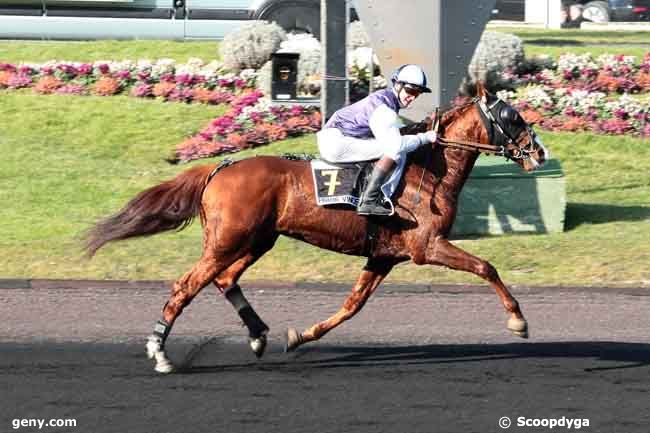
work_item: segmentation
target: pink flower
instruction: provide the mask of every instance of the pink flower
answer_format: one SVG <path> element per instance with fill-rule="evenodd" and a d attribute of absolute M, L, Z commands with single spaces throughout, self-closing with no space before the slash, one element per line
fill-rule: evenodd
<path fill-rule="evenodd" d="M 175 78 L 176 83 L 181 85 L 188 86 L 192 85 L 193 80 L 191 75 L 187 74 L 179 74 L 181 75 L 176 75 Z"/>
<path fill-rule="evenodd" d="M 629 117 L 628 112 L 621 108 L 619 108 L 613 111 L 614 116 L 620 119 L 626 119 Z"/>
<path fill-rule="evenodd" d="M 139 71 L 136 76 L 139 81 L 148 82 L 151 76 L 150 71 Z"/>
<path fill-rule="evenodd" d="M 93 68 L 91 64 L 83 64 L 78 67 L 78 74 L 83 76 L 90 75 L 92 74 Z"/>
<path fill-rule="evenodd" d="M 87 93 L 87 90 L 85 86 L 76 84 L 67 84 L 61 87 L 59 87 L 56 91 L 56 93 L 63 94 L 81 95 Z"/>
<path fill-rule="evenodd" d="M 18 70 L 19 74 L 26 75 L 33 75 L 37 73 L 38 72 L 34 69 L 28 66 L 21 66 Z"/>
<path fill-rule="evenodd" d="M 169 73 L 165 73 L 160 76 L 160 81 L 163 82 L 169 82 L 174 83 L 175 81 L 175 77 L 173 74 Z"/>
<path fill-rule="evenodd" d="M 131 91 L 131 95 L 135 97 L 153 97 L 153 86 L 149 84 L 143 83 L 142 83 L 133 87 Z"/>
<path fill-rule="evenodd" d="M 9 88 L 15 89 L 28 87 L 32 85 L 32 80 L 30 76 L 20 73 L 22 74 L 15 74 L 9 79 L 7 84 Z"/>
<path fill-rule="evenodd" d="M 107 74 L 110 72 L 110 68 L 108 64 L 101 64 L 97 66 L 97 68 L 101 74 Z"/>
<path fill-rule="evenodd" d="M 126 70 L 122 70 L 120 71 L 119 71 L 115 74 L 116 78 L 124 80 L 125 79 L 129 79 L 131 78 L 131 74 L 130 71 Z"/>
<path fill-rule="evenodd" d="M 650 137 L 650 123 L 646 123 L 642 130 L 641 131 L 641 136 L 646 137 Z"/>
<path fill-rule="evenodd" d="M 16 68 L 14 65 L 6 63 L 0 63 L 0 71 L 16 72 Z"/>

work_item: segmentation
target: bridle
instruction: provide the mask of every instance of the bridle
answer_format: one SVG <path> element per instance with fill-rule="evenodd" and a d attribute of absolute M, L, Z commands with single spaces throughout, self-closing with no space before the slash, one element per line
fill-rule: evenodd
<path fill-rule="evenodd" d="M 515 134 L 512 134 L 507 126 L 502 123 L 500 112 L 504 107 L 499 107 L 502 103 L 505 107 L 509 107 L 504 101 L 499 98 L 495 98 L 495 102 L 488 105 L 488 101 L 482 98 L 476 97 L 471 100 L 466 106 L 473 104 L 477 105 L 480 113 L 482 121 L 488 133 L 489 143 L 480 143 L 456 139 L 450 140 L 444 137 L 438 136 L 438 143 L 444 146 L 465 150 L 505 157 L 506 159 L 517 160 L 526 160 L 531 159 L 531 155 L 537 150 L 535 147 L 536 135 L 530 126 L 526 125 Z M 528 137 L 528 142 L 524 147 L 519 147 L 517 139 L 525 132 Z M 440 117 L 436 109 L 435 123 L 432 129 L 437 133 L 440 126 Z M 496 141 L 499 144 L 492 144 Z"/>

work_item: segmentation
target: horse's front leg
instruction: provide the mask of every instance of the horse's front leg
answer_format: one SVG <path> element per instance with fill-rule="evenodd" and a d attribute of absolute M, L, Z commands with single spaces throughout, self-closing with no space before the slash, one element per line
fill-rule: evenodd
<path fill-rule="evenodd" d="M 521 311 L 518 303 L 506 287 L 500 278 L 496 269 L 490 263 L 475 256 L 461 249 L 454 245 L 446 239 L 441 237 L 436 237 L 430 244 L 426 252 L 426 263 L 445 266 L 452 269 L 470 272 L 482 278 L 490 283 L 495 290 L 505 308 L 511 315 L 507 323 L 507 329 L 516 335 L 523 338 L 528 338 L 528 325 Z"/>
<path fill-rule="evenodd" d="M 302 344 L 319 339 L 334 328 L 343 322 L 351 318 L 360 311 L 370 296 L 388 274 L 394 265 L 392 261 L 374 259 L 370 258 L 351 292 L 340 309 L 336 313 L 326 320 L 316 324 L 301 333 L 292 328 L 288 328 L 287 338 L 286 351 L 292 351 Z"/>

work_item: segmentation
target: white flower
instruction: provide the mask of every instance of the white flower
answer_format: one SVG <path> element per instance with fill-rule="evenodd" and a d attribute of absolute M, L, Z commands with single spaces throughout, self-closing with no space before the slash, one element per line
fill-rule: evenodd
<path fill-rule="evenodd" d="M 547 104 L 553 104 L 553 99 L 542 86 L 528 86 L 522 90 L 522 98 L 526 100 L 535 107 L 541 107 Z"/>
<path fill-rule="evenodd" d="M 510 103 L 515 99 L 516 95 L 515 91 L 501 90 L 496 92 L 496 96 L 500 99 L 508 103 Z"/>
<path fill-rule="evenodd" d="M 143 71 L 150 70 L 153 66 L 153 64 L 151 60 L 147 59 L 141 59 L 136 62 L 136 67 L 139 71 Z"/>
<path fill-rule="evenodd" d="M 257 72 L 253 69 L 245 69 L 241 71 L 240 71 L 239 75 L 241 79 L 248 80 L 254 78 L 257 76 Z"/>
<path fill-rule="evenodd" d="M 109 64 L 111 72 L 115 71 L 132 70 L 135 66 L 135 65 L 132 61 L 128 60 L 121 60 L 123 61 L 118 61 L 112 62 Z"/>
<path fill-rule="evenodd" d="M 156 61 L 152 68 L 152 73 L 156 75 L 161 75 L 167 73 L 174 73 L 175 69 L 175 61 L 172 59 L 167 59 L 163 58 Z"/>
<path fill-rule="evenodd" d="M 571 53 L 567 53 L 560 56 L 558 60 L 558 70 L 562 71 L 565 70 L 571 70 L 578 69 L 576 70 L 591 69 L 598 69 L 598 65 L 594 61 L 590 53 L 579 55 Z"/>

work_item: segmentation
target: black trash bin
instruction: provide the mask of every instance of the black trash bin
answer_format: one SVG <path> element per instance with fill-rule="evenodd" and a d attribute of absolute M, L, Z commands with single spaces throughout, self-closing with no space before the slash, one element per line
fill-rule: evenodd
<path fill-rule="evenodd" d="M 299 54 L 295 53 L 274 53 L 271 58 L 272 64 L 271 100 L 275 101 L 280 101 L 295 100 L 297 97 L 297 78 Z"/>

